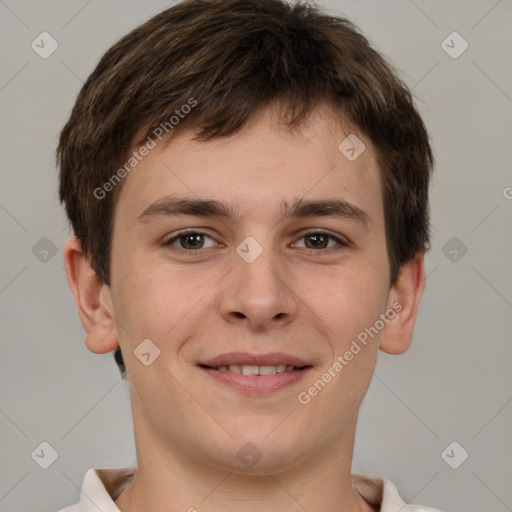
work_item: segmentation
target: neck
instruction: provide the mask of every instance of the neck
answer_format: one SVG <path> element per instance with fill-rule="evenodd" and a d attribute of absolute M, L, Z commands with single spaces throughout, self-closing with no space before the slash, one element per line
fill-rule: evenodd
<path fill-rule="evenodd" d="M 254 468 L 243 473 L 238 469 L 208 463 L 159 440 L 157 435 L 149 430 L 140 417 L 134 411 L 134 425 L 138 464 L 136 476 L 115 501 L 118 508 L 123 512 L 213 512 L 227 512 L 243 510 L 253 512 L 299 512 L 321 510 L 351 512 L 370 512 L 375 510 L 363 499 L 352 485 L 350 472 L 357 416 L 347 426 L 347 431 L 336 446 L 328 446 L 324 451 L 316 451 L 314 456 L 303 456 L 280 468 L 264 467 L 256 472 Z"/>

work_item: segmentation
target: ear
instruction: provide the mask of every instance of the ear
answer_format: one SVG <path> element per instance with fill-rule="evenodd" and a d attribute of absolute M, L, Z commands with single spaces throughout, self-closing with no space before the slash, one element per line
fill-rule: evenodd
<path fill-rule="evenodd" d="M 82 250 L 80 241 L 74 236 L 66 241 L 64 248 L 64 257 L 67 280 L 73 294 L 77 307 L 81 322 L 87 334 L 86 341 L 87 348 L 92 352 L 99 354 L 107 353 L 115 349 L 119 344 L 113 315 L 111 291 L 109 286 L 101 282 L 89 263 Z"/>
<path fill-rule="evenodd" d="M 424 256 L 424 252 L 418 252 L 412 259 L 408 261 L 402 266 L 398 279 L 392 287 L 389 294 L 387 307 L 389 312 L 392 310 L 396 312 L 395 316 L 389 320 L 382 332 L 379 348 L 384 352 L 391 354 L 403 354 L 410 346 L 421 296 L 425 286 Z"/>

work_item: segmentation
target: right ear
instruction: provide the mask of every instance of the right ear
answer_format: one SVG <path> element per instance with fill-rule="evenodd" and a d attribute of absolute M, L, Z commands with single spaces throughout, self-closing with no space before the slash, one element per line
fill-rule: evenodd
<path fill-rule="evenodd" d="M 116 326 L 113 315 L 111 291 L 109 286 L 101 282 L 82 251 L 81 243 L 76 236 L 71 236 L 64 245 L 64 258 L 67 280 L 75 300 L 81 322 L 87 334 L 86 341 L 87 348 L 92 352 L 100 354 L 106 353 L 116 349 L 119 345 Z"/>

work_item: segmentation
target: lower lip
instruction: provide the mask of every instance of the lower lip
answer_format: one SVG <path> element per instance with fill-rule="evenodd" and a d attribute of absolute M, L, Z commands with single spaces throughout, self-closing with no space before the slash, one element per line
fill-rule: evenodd
<path fill-rule="evenodd" d="M 314 368 L 310 367 L 299 370 L 278 373 L 271 375 L 247 375 L 235 373 L 228 370 L 217 370 L 201 367 L 199 368 L 218 381 L 228 385 L 240 391 L 253 394 L 263 394 L 273 392 L 292 385 L 304 379 L 310 372 Z"/>

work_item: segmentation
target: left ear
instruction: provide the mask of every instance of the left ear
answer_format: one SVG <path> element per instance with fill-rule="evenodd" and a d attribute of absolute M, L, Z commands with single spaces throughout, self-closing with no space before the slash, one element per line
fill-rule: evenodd
<path fill-rule="evenodd" d="M 424 252 L 418 252 L 414 257 L 403 265 L 397 280 L 390 290 L 388 301 L 388 310 L 392 310 L 396 312 L 395 316 L 389 320 L 382 332 L 379 348 L 384 352 L 390 354 L 403 354 L 410 346 L 421 296 L 425 286 L 424 256 Z"/>

